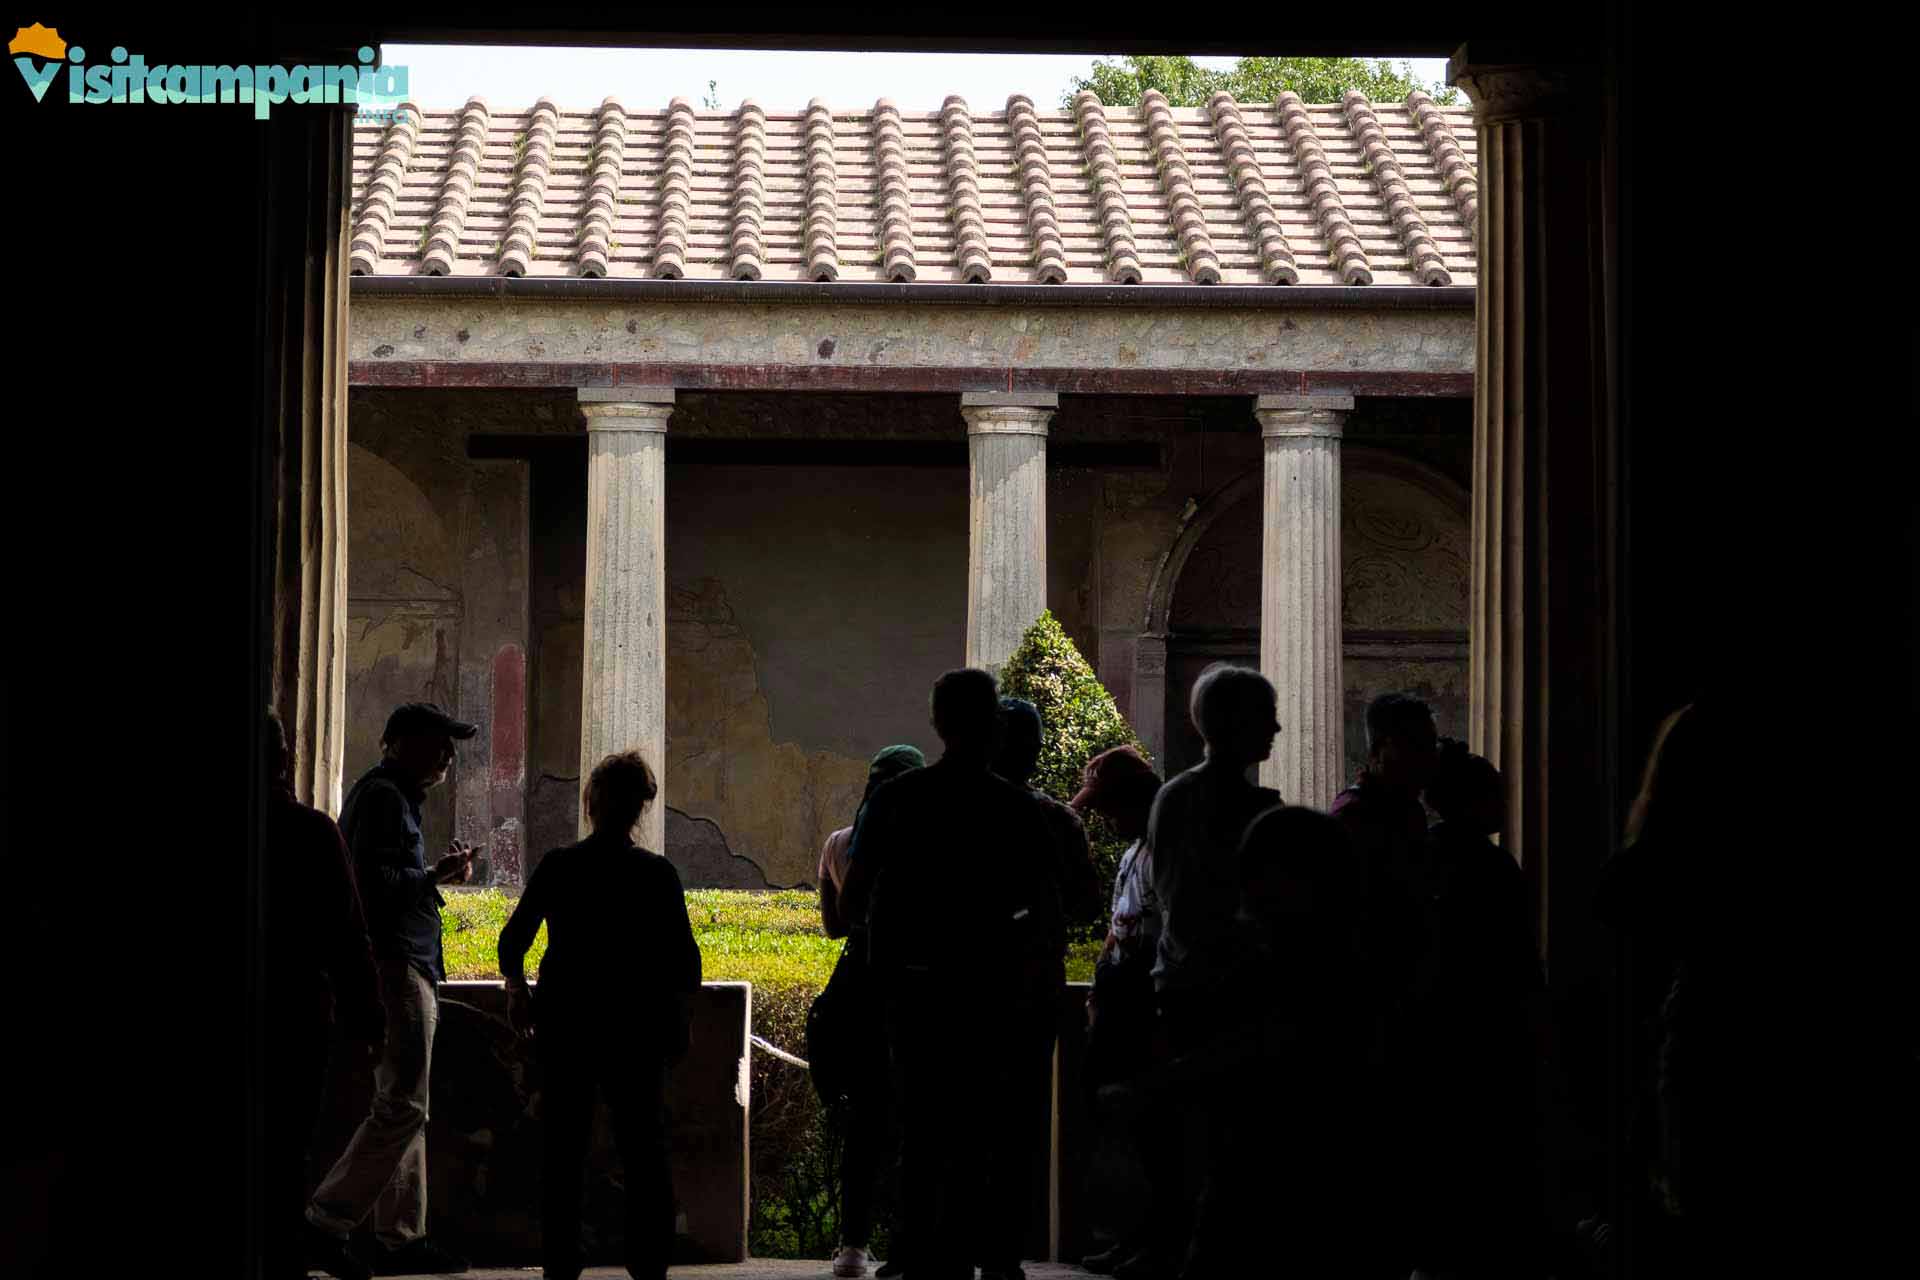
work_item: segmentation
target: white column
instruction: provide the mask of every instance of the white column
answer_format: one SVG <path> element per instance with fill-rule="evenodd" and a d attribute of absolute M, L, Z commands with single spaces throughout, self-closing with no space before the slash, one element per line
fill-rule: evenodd
<path fill-rule="evenodd" d="M 967 665 L 996 673 L 1016 649 L 1024 633 L 1046 607 L 1046 434 L 1058 397 L 1050 393 L 969 393 L 962 395 L 962 413 L 968 425 L 970 464 L 970 505 L 969 601 L 965 660 Z"/>
<path fill-rule="evenodd" d="M 635 832 L 635 839 L 655 853 L 664 853 L 665 769 L 665 666 L 664 463 L 665 437 L 675 392 L 659 388 L 581 389 L 579 396 L 588 427 L 589 464 L 582 667 L 581 784 L 606 754 L 637 748 L 654 771 L 660 791 Z M 583 835 L 590 829 L 583 804 L 579 827 Z"/>
<path fill-rule="evenodd" d="M 1344 421 L 1355 403 L 1350 395 L 1260 395 L 1255 408 L 1264 440 L 1261 669 L 1276 687 L 1281 728 L 1272 756 L 1260 766 L 1261 783 L 1278 788 L 1286 802 L 1325 809 L 1342 786 L 1343 732 L 1340 445 Z"/>

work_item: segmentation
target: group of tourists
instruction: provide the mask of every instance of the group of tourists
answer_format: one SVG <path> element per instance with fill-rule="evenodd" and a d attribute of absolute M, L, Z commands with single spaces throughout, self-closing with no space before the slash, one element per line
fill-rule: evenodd
<path fill-rule="evenodd" d="M 1503 781 L 1493 765 L 1439 734 L 1426 703 L 1391 693 L 1368 706 L 1366 768 L 1323 814 L 1249 780 L 1281 731 L 1273 686 L 1255 670 L 1216 665 L 1195 682 L 1190 708 L 1206 757 L 1164 783 L 1139 751 L 1119 746 L 1089 760 L 1079 792 L 1065 805 L 1033 787 L 1045 729 L 1033 704 L 1001 696 L 986 671 L 948 671 L 930 694 L 939 759 L 899 745 L 875 755 L 855 821 L 826 840 L 819 867 L 822 925 L 848 943 L 808 1026 L 815 1076 L 846 1128 L 837 1277 L 1023 1280 L 1072 930 L 1110 913 L 1086 1008 L 1085 1095 L 1107 1151 L 1125 1151 L 1149 1202 L 1095 1223 L 1108 1245 L 1082 1265 L 1124 1280 L 1197 1280 L 1258 1275 L 1521 1278 L 1548 1274 L 1541 1099 L 1545 993 L 1526 886 L 1514 858 L 1491 842 L 1505 824 Z M 440 887 L 469 879 L 476 850 L 458 841 L 429 861 L 420 807 L 474 728 L 425 703 L 391 714 L 380 760 L 348 792 L 339 825 L 293 799 L 284 734 L 274 720 L 268 974 L 278 990 L 266 1111 L 275 1275 L 443 1274 L 468 1268 L 427 1236 L 425 1135 L 441 956 Z M 635 1280 L 663 1280 L 675 1235 L 665 1102 L 666 1072 L 685 1055 L 701 963 L 676 869 L 631 837 L 658 784 L 646 761 L 630 751 L 600 761 L 584 789 L 592 835 L 539 861 L 498 941 L 512 1025 L 539 1053 L 545 1121 L 542 1245 L 547 1278 L 580 1276 L 583 1178 L 597 1096 L 608 1103 L 625 1175 L 627 1268 Z M 1689 953 L 1669 846 L 1687 839 L 1699 715 L 1689 707 L 1663 728 L 1623 854 L 1609 870 L 1600 912 L 1670 975 Z M 311 1195 L 304 1170 L 327 1062 L 329 987 L 335 1021 L 375 1065 L 373 1106 Z M 1668 1134 L 1670 1030 L 1654 1048 L 1640 1039 L 1633 1154 L 1669 1176 L 1680 1164 Z M 1083 821 L 1093 814 L 1128 843 L 1105 904 Z M 887 1260 L 870 1258 L 880 1186 L 899 1191 Z M 1656 982 L 1633 1011 L 1644 1026 L 1670 1014 L 1678 997 Z M 523 963 L 542 924 L 550 933 L 536 994 Z M 372 1257 L 351 1241 L 370 1226 Z"/>
<path fill-rule="evenodd" d="M 1406 1278 L 1409 1274 L 1523 1276 L 1543 1242 L 1533 1102 L 1542 980 L 1519 867 L 1489 839 L 1503 826 L 1502 779 L 1487 761 L 1438 736 L 1431 709 L 1410 695 L 1385 695 L 1368 708 L 1368 767 L 1325 813 L 1293 805 L 1248 778 L 1280 733 L 1274 687 L 1254 670 L 1219 665 L 1199 677 L 1190 707 L 1206 758 L 1164 784 L 1138 750 L 1121 746 L 1094 756 L 1067 806 L 1030 789 L 1040 727 L 1030 704 L 1001 700 L 983 671 L 950 672 L 935 686 L 932 710 L 946 753 L 930 766 L 904 746 L 879 754 L 855 824 L 829 838 L 819 870 L 826 932 L 851 938 L 829 991 L 864 1003 L 872 1036 L 865 1070 L 843 1069 L 849 1126 L 837 1277 L 868 1274 L 873 1190 L 897 1142 L 901 1204 L 882 1278 L 1018 1280 L 1062 990 L 1065 929 L 1086 910 L 1093 872 L 1081 816 L 1097 814 L 1125 841 L 1088 1002 L 1084 1085 L 1108 1145 L 1129 1149 L 1151 1203 L 1106 1225 L 1110 1245 L 1082 1265 L 1127 1280 L 1184 1280 L 1276 1274 Z"/>

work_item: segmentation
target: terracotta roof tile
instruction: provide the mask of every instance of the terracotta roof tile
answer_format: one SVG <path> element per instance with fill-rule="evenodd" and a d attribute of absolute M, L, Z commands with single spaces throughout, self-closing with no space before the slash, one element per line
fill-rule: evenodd
<path fill-rule="evenodd" d="M 479 168 L 486 149 L 491 114 L 483 99 L 472 98 L 461 114 L 452 159 L 442 184 L 440 198 L 425 238 L 422 273 L 432 275 L 449 275 L 460 252 L 469 206 L 479 182 Z"/>
<path fill-rule="evenodd" d="M 743 102 L 737 114 L 732 175 L 734 187 L 728 242 L 729 273 L 733 279 L 758 280 L 762 278 L 766 251 L 762 230 L 766 210 L 765 171 L 767 148 L 767 114 L 752 99 Z"/>
<path fill-rule="evenodd" d="M 989 247 L 979 180 L 979 165 L 974 146 L 973 120 L 964 100 L 956 95 L 945 99 L 941 114 L 944 135 L 946 166 L 950 189 L 949 212 L 955 228 L 957 259 L 963 281 L 984 284 L 992 279 L 992 259 Z"/>
<path fill-rule="evenodd" d="M 421 114 L 411 103 L 396 110 L 392 123 L 387 127 L 371 174 L 362 190 L 359 215 L 355 222 L 350 249 L 350 269 L 356 274 L 376 274 L 386 251 L 386 237 L 405 183 L 407 170 L 421 126 Z"/>
<path fill-rule="evenodd" d="M 1174 229 L 1180 241 L 1182 261 L 1191 279 L 1198 284 L 1218 284 L 1221 279 L 1218 260 L 1194 184 L 1193 174 L 1173 120 L 1170 104 L 1159 90 L 1148 90 L 1140 101 L 1162 186 L 1168 202 Z"/>
<path fill-rule="evenodd" d="M 1315 213 L 1328 248 L 1329 262 L 1347 284 L 1364 285 L 1373 283 L 1373 274 L 1364 248 L 1348 214 L 1325 150 L 1303 102 L 1297 93 L 1286 91 L 1277 96 L 1276 105 L 1301 174 L 1302 189 Z"/>
<path fill-rule="evenodd" d="M 1208 109 L 1214 123 L 1216 137 L 1251 237 L 1258 252 L 1265 284 L 1294 284 L 1300 281 L 1294 255 L 1268 193 L 1264 172 L 1238 105 L 1231 94 L 1222 91 L 1212 96 Z"/>
<path fill-rule="evenodd" d="M 1470 237 L 1477 234 L 1478 192 L 1477 177 L 1468 162 L 1443 110 L 1426 93 L 1416 90 L 1408 96 L 1407 107 L 1422 135 L 1435 164 L 1440 169 L 1442 178 L 1465 222 Z"/>
<path fill-rule="evenodd" d="M 588 182 L 584 203 L 579 206 L 578 256 L 579 274 L 590 277 L 608 276 L 614 250 L 613 228 L 619 204 L 626 143 L 626 114 L 621 102 L 610 96 L 603 101 L 596 117 L 587 166 Z"/>
<path fill-rule="evenodd" d="M 770 113 L 748 101 L 732 112 L 700 111 L 681 101 L 643 111 L 612 97 L 591 111 L 543 99 L 530 109 L 494 112 L 478 99 L 452 111 L 403 106 L 392 121 L 356 127 L 351 264 L 356 273 L 728 279 L 1101 284 L 1271 284 L 1419 284 L 1445 274 L 1456 286 L 1474 283 L 1473 224 L 1477 211 L 1472 112 L 1414 96 L 1401 106 L 1238 103 L 1220 94 L 1205 109 L 1175 108 L 1152 96 L 1137 109 L 1108 107 L 1084 92 L 1069 111 L 1042 111 L 1018 94 L 1000 111 L 978 114 L 956 98 L 937 112 L 903 112 L 890 102 L 837 112 L 818 99 L 803 113 Z"/>
<path fill-rule="evenodd" d="M 1104 237 L 1107 278 L 1116 283 L 1140 283 L 1143 278 L 1119 156 L 1109 131 L 1103 105 L 1095 92 L 1086 89 L 1075 96 L 1074 105 L 1097 203 L 1094 219 Z"/>
<path fill-rule="evenodd" d="M 1452 281 L 1431 234 L 1404 179 L 1398 158 L 1389 144 L 1365 93 L 1352 89 L 1344 96 L 1349 128 L 1361 144 L 1366 158 L 1366 168 L 1387 205 L 1388 216 L 1407 248 L 1416 275 L 1423 284 L 1446 285 Z"/>
<path fill-rule="evenodd" d="M 509 209 L 507 230 L 497 268 L 500 275 L 516 277 L 527 275 L 533 263 L 548 182 L 551 174 L 559 114 L 557 105 L 549 98 L 542 98 L 528 115 L 525 130 L 517 144 L 520 153 L 516 165 L 517 176 Z"/>
<path fill-rule="evenodd" d="M 1040 121 L 1031 99 L 1018 93 L 1008 98 L 1007 119 L 1012 130 L 1018 183 L 1024 200 L 1029 234 L 1033 244 L 1033 282 L 1048 284 L 1064 283 L 1070 278 L 1055 198 L 1051 161 Z"/>
<path fill-rule="evenodd" d="M 882 99 L 876 105 L 874 113 L 874 153 L 880 176 L 879 203 L 880 207 L 882 266 L 888 281 L 911 282 L 916 278 L 912 191 L 903 129 L 899 109 L 890 100 Z"/>
<path fill-rule="evenodd" d="M 840 277 L 837 239 L 839 208 L 835 126 L 830 108 L 817 97 L 811 101 L 807 110 L 804 158 L 806 193 L 803 230 L 807 279 L 832 282 Z"/>

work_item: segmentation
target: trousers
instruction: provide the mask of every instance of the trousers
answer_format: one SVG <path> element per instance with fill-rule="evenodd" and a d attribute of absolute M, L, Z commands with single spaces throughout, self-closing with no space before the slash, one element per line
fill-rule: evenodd
<path fill-rule="evenodd" d="M 433 1042 L 439 1015 L 435 984 L 410 964 L 397 960 L 382 966 L 381 993 L 386 1010 L 387 1044 L 375 1074 L 375 1096 L 368 1116 L 361 1122 L 348 1145 L 315 1192 L 306 1210 L 309 1223 L 344 1240 L 371 1213 L 375 1237 L 388 1248 L 399 1248 L 426 1235 L 427 1192 L 425 1148 Z"/>
<path fill-rule="evenodd" d="M 625 1242 L 627 1270 L 634 1280 L 663 1280 L 673 1251 L 675 1212 L 668 1143 L 668 1112 L 665 1095 L 668 1062 L 665 1048 L 644 1037 L 592 1025 L 587 1016 L 563 1019 L 544 1012 L 538 1022 L 544 1125 L 542 1252 L 547 1276 L 559 1280 L 577 1278 L 586 1262 L 581 1233 L 586 1166 L 592 1143 L 595 1103 L 605 1098 L 625 1181 Z"/>

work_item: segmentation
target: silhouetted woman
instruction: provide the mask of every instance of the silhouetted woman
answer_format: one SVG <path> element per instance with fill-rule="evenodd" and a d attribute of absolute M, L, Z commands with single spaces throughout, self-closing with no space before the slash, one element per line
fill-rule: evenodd
<path fill-rule="evenodd" d="M 845 1106 L 835 1110 L 847 1129 L 841 1176 L 840 1244 L 833 1263 L 834 1277 L 866 1276 L 877 1184 L 890 1165 L 894 1142 L 882 1002 L 865 964 L 864 920 L 852 920 L 842 901 L 853 825 L 832 832 L 822 851 L 819 873 L 823 930 L 829 938 L 852 938 L 836 965 L 833 985 L 835 998 L 846 998 L 863 1016 L 840 1021 L 839 1026 L 861 1025 L 867 1033 L 859 1042 L 841 1046 L 841 1060 L 853 1069 Z M 910 744 L 887 747 L 872 758 L 861 807 L 880 785 L 926 764 L 923 754 Z M 902 1238 L 895 1230 L 889 1260 L 876 1275 L 884 1278 L 903 1274 Z"/>
<path fill-rule="evenodd" d="M 581 1208 L 596 1089 L 605 1095 L 625 1175 L 627 1267 L 634 1280 L 663 1280 L 674 1240 L 674 1205 L 667 1146 L 666 1073 L 688 1048 L 689 1000 L 701 983 L 701 965 L 677 871 L 666 859 L 634 844 L 631 832 L 658 789 L 652 772 L 637 751 L 610 755 L 593 770 L 584 794 L 593 833 L 575 845 L 549 852 L 538 864 L 499 940 L 499 964 L 508 984 L 510 1017 L 521 1036 L 534 1038 L 540 1058 L 546 1132 L 543 1228 L 544 1275 L 551 1280 L 576 1280 L 585 1262 L 580 1240 Z M 523 961 L 543 921 L 550 934 L 536 997 L 528 991 Z"/>
<path fill-rule="evenodd" d="M 1628 1069 L 1628 1158 L 1638 1175 L 1638 1194 L 1625 1227 L 1635 1275 L 1700 1275 L 1724 1263 L 1732 1214 L 1754 1212 L 1748 1191 L 1767 1129 L 1732 1104 L 1733 1085 L 1768 1069 L 1785 1015 L 1754 962 L 1790 943 L 1799 922 L 1749 916 L 1728 851 L 1763 847 L 1766 839 L 1749 825 L 1757 804 L 1751 789 L 1755 734 L 1730 722 L 1723 709 L 1701 699 L 1668 717 L 1656 735 L 1640 792 L 1629 813 L 1624 848 L 1603 868 L 1598 914 L 1620 934 L 1620 987 Z"/>

